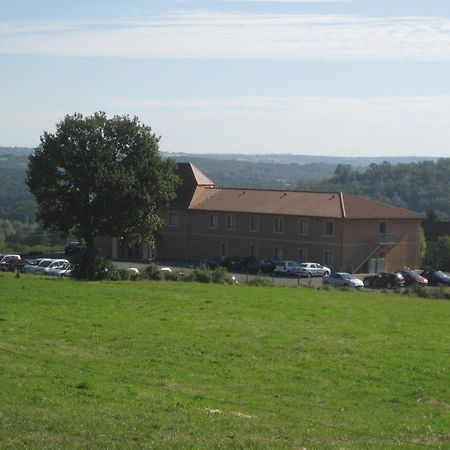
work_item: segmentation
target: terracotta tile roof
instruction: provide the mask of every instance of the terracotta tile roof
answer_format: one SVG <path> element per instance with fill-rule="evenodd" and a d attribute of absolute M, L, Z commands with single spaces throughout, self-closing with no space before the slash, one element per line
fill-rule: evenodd
<path fill-rule="evenodd" d="M 191 203 L 190 209 L 217 211 L 240 212 L 274 214 L 325 217 L 330 217 L 337 218 L 342 217 L 342 211 L 339 193 L 324 193 L 289 191 L 263 190 L 251 189 L 230 189 L 206 188 L 202 194 L 198 196 L 195 202 Z"/>
<path fill-rule="evenodd" d="M 178 196 L 172 206 L 198 210 L 283 215 L 356 219 L 390 219 L 394 218 L 403 219 L 423 219 L 422 214 L 344 193 L 334 192 L 329 193 L 319 192 L 224 188 L 215 188 L 213 182 L 196 167 L 190 163 L 178 163 L 179 173 L 183 181 L 178 191 Z"/>
<path fill-rule="evenodd" d="M 424 216 L 416 212 L 367 199 L 344 193 L 342 194 L 345 207 L 346 217 L 357 219 L 368 218 L 393 219 L 397 218 L 400 219 L 423 219 Z"/>
<path fill-rule="evenodd" d="M 408 210 L 365 199 L 347 194 L 314 192 L 245 189 L 212 188 L 208 187 L 197 193 L 190 205 L 190 209 L 200 210 L 285 215 L 339 218 L 356 219 L 374 218 L 385 219 L 395 218 L 404 219 L 423 219 L 422 215 Z"/>
<path fill-rule="evenodd" d="M 182 181 L 177 190 L 177 197 L 171 204 L 172 207 L 179 208 L 188 208 L 192 201 L 196 197 L 199 186 L 212 186 L 215 184 L 195 166 L 190 163 L 178 163 L 178 174 Z"/>

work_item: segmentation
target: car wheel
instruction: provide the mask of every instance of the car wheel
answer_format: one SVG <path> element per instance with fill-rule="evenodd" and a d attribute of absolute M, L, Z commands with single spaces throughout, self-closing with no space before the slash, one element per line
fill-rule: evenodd
<path fill-rule="evenodd" d="M 370 285 L 370 281 L 368 280 L 364 280 L 364 285 L 365 287 L 369 287 Z"/>
<path fill-rule="evenodd" d="M 386 288 L 388 289 L 392 289 L 392 284 L 393 283 L 389 282 L 386 284 Z"/>
<path fill-rule="evenodd" d="M 309 271 L 307 274 L 307 278 L 311 278 L 312 275 Z"/>

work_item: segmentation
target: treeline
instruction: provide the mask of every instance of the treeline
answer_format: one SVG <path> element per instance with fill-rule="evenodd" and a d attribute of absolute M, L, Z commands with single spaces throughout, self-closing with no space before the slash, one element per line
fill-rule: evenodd
<path fill-rule="evenodd" d="M 177 162 L 191 162 L 213 181 L 216 186 L 223 187 L 255 188 L 276 189 L 293 189 L 299 184 L 332 176 L 335 169 L 336 165 L 332 164 L 316 163 L 305 164 L 289 163 L 272 163 L 254 162 L 229 159 L 213 159 L 202 157 L 197 157 L 190 155 L 181 155 L 174 158 Z"/>
<path fill-rule="evenodd" d="M 28 157 L 24 154 L 6 154 L 0 156 L 0 253 L 18 253 L 22 254 L 45 253 L 57 249 L 61 249 L 65 241 L 58 235 L 44 231 L 36 221 L 37 206 L 34 197 L 27 189 L 25 183 L 26 169 L 28 162 Z"/>
<path fill-rule="evenodd" d="M 450 158 L 442 158 L 435 162 L 427 161 L 393 165 L 387 161 L 380 164 L 372 164 L 363 172 L 355 170 L 352 166 L 345 164 L 340 164 L 336 167 L 333 177 L 312 183 L 300 183 L 297 188 L 320 191 L 341 191 L 372 199 L 433 216 L 440 220 L 450 220 Z"/>

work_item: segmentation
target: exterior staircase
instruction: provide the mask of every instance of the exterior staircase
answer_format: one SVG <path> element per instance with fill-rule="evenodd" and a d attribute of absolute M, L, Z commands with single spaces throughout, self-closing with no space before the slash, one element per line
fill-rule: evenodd
<path fill-rule="evenodd" d="M 354 273 L 358 271 L 370 258 L 380 247 L 388 245 L 395 245 L 395 239 L 393 235 L 384 233 L 379 235 L 377 239 L 361 252 L 358 256 L 353 262 L 351 266 L 350 273 Z"/>

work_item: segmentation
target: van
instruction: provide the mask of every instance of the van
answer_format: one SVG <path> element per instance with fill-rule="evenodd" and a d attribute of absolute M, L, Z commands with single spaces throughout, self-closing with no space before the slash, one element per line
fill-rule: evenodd
<path fill-rule="evenodd" d="M 275 266 L 274 273 L 278 275 L 285 275 L 289 276 L 294 275 L 296 276 L 300 274 L 301 270 L 299 263 L 296 261 L 291 261 L 285 260 L 287 261 L 277 261 Z"/>

